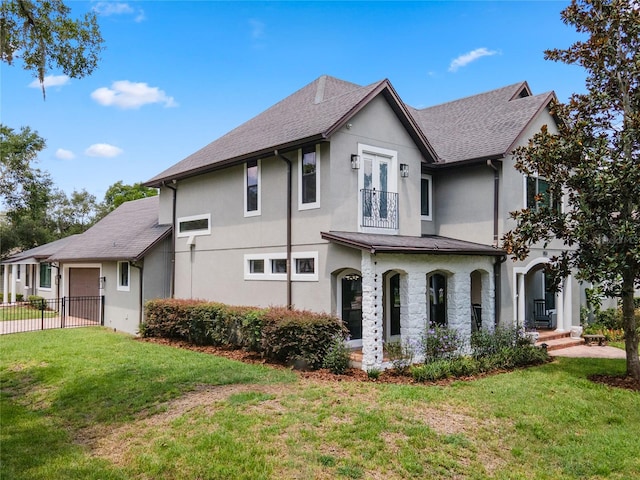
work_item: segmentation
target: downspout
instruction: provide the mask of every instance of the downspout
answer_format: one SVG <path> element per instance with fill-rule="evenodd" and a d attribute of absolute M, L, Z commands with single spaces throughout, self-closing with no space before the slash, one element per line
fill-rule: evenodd
<path fill-rule="evenodd" d="M 498 232 L 499 210 L 499 169 L 493 162 L 493 160 L 487 160 L 487 165 L 494 170 L 494 187 L 493 210 L 493 247 L 498 249 L 499 243 Z M 506 262 L 506 256 L 499 256 L 494 263 L 494 299 L 495 321 L 496 326 L 500 325 L 501 299 L 501 274 L 500 274 L 502 263 Z"/>
<path fill-rule="evenodd" d="M 176 256 L 176 216 L 177 194 L 177 187 L 167 184 L 163 181 L 163 186 L 167 187 L 173 191 L 172 206 L 172 239 L 171 262 L 171 275 L 170 294 L 170 298 L 174 298 L 175 294 L 175 274 L 176 268 L 175 264 Z M 176 182 L 174 179 L 173 181 L 174 185 Z"/>
<path fill-rule="evenodd" d="M 143 263 L 137 264 L 134 262 L 130 262 L 130 265 L 138 269 L 139 271 L 139 322 L 138 327 L 140 328 L 143 322 L 143 289 L 144 285 L 143 276 Z"/>
<path fill-rule="evenodd" d="M 287 165 L 287 214 L 286 253 L 287 257 L 286 261 L 287 289 L 287 309 L 292 309 L 292 292 L 291 269 L 292 237 L 292 211 L 291 207 L 292 199 L 292 161 L 280 154 L 275 149 L 274 155 L 284 161 Z"/>

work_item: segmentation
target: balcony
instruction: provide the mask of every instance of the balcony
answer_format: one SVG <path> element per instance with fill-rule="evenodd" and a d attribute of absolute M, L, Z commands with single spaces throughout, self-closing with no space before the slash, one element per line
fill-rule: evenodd
<path fill-rule="evenodd" d="M 362 214 L 361 227 L 389 229 L 398 230 L 398 194 L 393 192 L 365 189 L 361 189 Z"/>

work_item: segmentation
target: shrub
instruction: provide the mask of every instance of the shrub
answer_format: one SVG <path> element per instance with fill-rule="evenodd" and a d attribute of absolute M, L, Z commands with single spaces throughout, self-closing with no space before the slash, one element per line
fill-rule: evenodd
<path fill-rule="evenodd" d="M 344 374 L 349 367 L 350 359 L 350 351 L 343 337 L 341 336 L 334 337 L 324 358 L 323 363 L 323 368 L 329 369 L 333 374 Z"/>
<path fill-rule="evenodd" d="M 16 302 L 22 302 L 24 299 L 24 295 L 19 293 L 17 294 L 16 295 Z"/>
<path fill-rule="evenodd" d="M 456 358 L 460 354 L 460 350 L 463 345 L 463 341 L 455 330 L 442 326 L 437 325 L 432 323 L 426 330 L 421 343 L 425 358 L 425 364 L 439 360 Z"/>
<path fill-rule="evenodd" d="M 509 348 L 517 346 L 526 346 L 530 345 L 529 339 L 521 328 L 515 327 L 499 327 L 493 331 L 479 330 L 472 333 L 470 341 L 473 358 L 480 358 L 496 354 L 505 348 Z"/>
<path fill-rule="evenodd" d="M 414 362 L 415 356 L 420 347 L 416 342 L 409 340 L 404 341 L 387 342 L 384 346 L 384 351 L 396 370 L 401 373 L 405 373 Z"/>
<path fill-rule="evenodd" d="M 600 325 L 602 328 L 611 330 L 620 329 L 623 327 L 623 322 L 621 309 L 609 308 L 610 309 L 600 310 L 595 313 L 595 318 L 593 323 Z"/>
<path fill-rule="evenodd" d="M 300 360 L 306 363 L 312 369 L 320 368 L 332 342 L 336 336 L 344 338 L 348 332 L 342 321 L 335 317 L 325 314 L 320 314 L 307 311 L 288 310 L 282 307 L 273 307 L 265 311 L 263 318 L 261 345 L 263 351 L 267 357 L 286 362 Z"/>
<path fill-rule="evenodd" d="M 418 382 L 433 381 L 446 378 L 450 375 L 450 366 L 451 362 L 448 360 L 435 360 L 422 365 L 414 365 L 411 369 L 411 373 L 414 380 Z"/>
<path fill-rule="evenodd" d="M 378 368 L 372 367 L 374 368 L 369 368 L 367 371 L 367 377 L 371 380 L 378 380 L 382 372 L 382 370 Z"/>
<path fill-rule="evenodd" d="M 28 297 L 28 301 L 30 306 L 35 309 L 44 310 L 46 309 L 46 301 L 43 297 L 35 295 L 29 295 Z"/>
<path fill-rule="evenodd" d="M 452 377 L 462 377 L 471 376 L 479 373 L 479 365 L 477 361 L 471 357 L 465 356 L 463 357 L 459 357 L 450 361 L 449 367 L 449 371 Z"/>

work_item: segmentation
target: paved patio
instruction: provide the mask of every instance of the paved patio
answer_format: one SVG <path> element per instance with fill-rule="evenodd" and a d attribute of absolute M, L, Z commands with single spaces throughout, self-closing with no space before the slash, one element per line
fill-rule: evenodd
<path fill-rule="evenodd" d="M 620 359 L 626 359 L 626 354 L 625 350 L 609 346 L 600 346 L 594 345 L 590 346 L 584 345 L 579 345 L 550 351 L 549 354 L 552 356 L 571 357 L 578 358 L 597 358 Z"/>

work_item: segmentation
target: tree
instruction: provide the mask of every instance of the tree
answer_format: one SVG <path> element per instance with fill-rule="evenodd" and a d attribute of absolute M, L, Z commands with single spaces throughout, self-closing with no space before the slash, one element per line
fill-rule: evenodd
<path fill-rule="evenodd" d="M 84 189 L 80 191 L 74 190 L 68 197 L 63 191 L 59 190 L 54 192 L 49 210 L 49 217 L 55 235 L 60 238 L 84 232 L 95 222 L 98 212 L 98 207 L 95 196 Z"/>
<path fill-rule="evenodd" d="M 638 358 L 638 327 L 634 314 L 633 301 L 634 289 L 640 287 L 640 3 L 630 0 L 574 0 L 561 14 L 563 21 L 589 37 L 585 40 L 576 42 L 567 49 L 553 49 L 545 52 L 545 57 L 554 61 L 580 65 L 585 68 L 587 93 L 572 95 L 568 103 L 555 105 L 552 112 L 560 120 L 558 134 L 545 127 L 526 146 L 516 151 L 516 167 L 527 176 L 535 172 L 549 181 L 549 195 L 557 197 L 564 196 L 566 208 L 562 211 L 538 196 L 540 207 L 511 213 L 517 222 L 516 228 L 504 235 L 503 244 L 515 259 L 525 259 L 532 244 L 546 244 L 554 238 L 562 240 L 567 248 L 561 255 L 552 259 L 550 269 L 556 284 L 573 269 L 578 270 L 578 278 L 598 284 L 606 296 L 619 299 L 622 305 L 626 355 L 627 374 L 640 382 L 640 362 Z"/>
<path fill-rule="evenodd" d="M 35 73 L 42 86 L 43 97 L 45 94 L 44 79 L 48 70 L 59 69 L 71 78 L 81 78 L 91 74 L 97 66 L 103 43 L 95 12 L 86 13 L 81 19 L 70 19 L 71 9 L 61 0 L 45 0 L 36 2 L 32 0 L 1 0 L 0 5 L 0 59 L 11 66 L 18 55 L 22 60 L 24 68 Z"/>
<path fill-rule="evenodd" d="M 117 208 L 124 202 L 158 195 L 157 189 L 146 187 L 139 183 L 135 183 L 132 185 L 125 185 L 122 181 L 118 181 L 109 187 L 105 194 L 104 201 L 98 206 L 98 217 L 101 218 Z"/>

